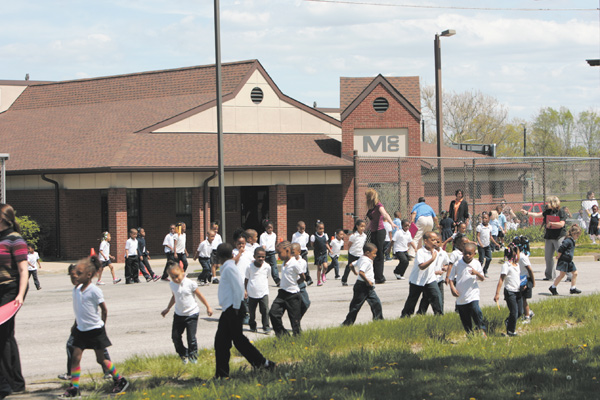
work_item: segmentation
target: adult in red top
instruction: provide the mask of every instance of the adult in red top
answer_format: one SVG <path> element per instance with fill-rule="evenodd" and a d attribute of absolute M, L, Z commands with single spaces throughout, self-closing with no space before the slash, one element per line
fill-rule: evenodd
<path fill-rule="evenodd" d="M 27 244 L 20 234 L 20 229 L 15 219 L 14 209 L 9 204 L 0 204 L 0 306 L 11 303 L 16 306 L 23 304 L 28 282 L 27 253 Z M 15 318 L 13 317 L 0 326 L 0 398 L 3 398 L 13 392 L 20 392 L 25 390 L 25 383 L 21 370 L 19 351 L 14 335 Z"/>
<path fill-rule="evenodd" d="M 385 282 L 385 278 L 383 273 L 384 267 L 384 251 L 386 231 L 383 224 L 384 220 L 390 223 L 393 229 L 396 226 L 380 201 L 377 191 L 371 188 L 365 191 L 367 206 L 368 207 L 367 218 L 371 221 L 369 226 L 371 234 L 370 240 L 377 248 L 377 254 L 373 264 L 375 279 L 375 284 L 381 284 Z"/>
<path fill-rule="evenodd" d="M 457 228 L 460 223 L 466 223 L 469 217 L 468 210 L 468 204 L 466 200 L 464 200 L 464 194 L 462 190 L 458 189 L 455 193 L 456 198 L 450 203 L 449 210 L 449 217 L 455 221 Z"/>

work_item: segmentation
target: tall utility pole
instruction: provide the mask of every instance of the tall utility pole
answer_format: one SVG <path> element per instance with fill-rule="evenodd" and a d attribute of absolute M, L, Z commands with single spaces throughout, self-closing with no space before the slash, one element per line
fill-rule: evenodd
<path fill-rule="evenodd" d="M 442 160 L 443 133 L 442 116 L 442 94 L 441 71 L 441 59 L 440 36 L 452 36 L 456 34 L 456 30 L 447 30 L 435 35 L 434 46 L 435 70 L 436 111 L 436 128 L 437 136 L 438 180 L 439 187 L 438 206 L 438 212 L 443 211 L 443 200 L 445 192 L 444 178 Z"/>
<path fill-rule="evenodd" d="M 221 67 L 220 32 L 220 25 L 219 0 L 214 0 L 215 51 L 216 79 L 217 120 L 218 154 L 219 198 L 220 204 L 220 211 L 221 221 L 220 232 L 224 241 L 227 241 L 226 230 L 225 190 L 224 163 L 223 128 L 222 127 L 222 90 Z M 205 192 L 204 196 L 208 195 Z"/>

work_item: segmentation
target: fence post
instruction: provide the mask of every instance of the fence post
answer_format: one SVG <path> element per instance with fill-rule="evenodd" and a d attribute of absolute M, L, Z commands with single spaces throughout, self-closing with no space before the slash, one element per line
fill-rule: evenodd
<path fill-rule="evenodd" d="M 546 167 L 545 158 L 542 158 L 542 166 L 543 168 L 542 173 L 542 177 L 543 199 L 544 205 L 546 202 Z"/>
<path fill-rule="evenodd" d="M 398 211 L 403 211 L 401 210 L 402 204 L 402 188 L 401 167 L 401 159 L 399 156 L 397 159 L 397 165 L 398 185 Z"/>
<path fill-rule="evenodd" d="M 356 221 L 356 217 L 358 214 L 358 189 L 359 177 L 358 173 L 359 173 L 358 161 L 359 163 L 357 150 L 354 150 L 353 154 L 354 178 L 354 209 L 353 222 L 352 226 L 354 226 L 354 222 Z"/>
<path fill-rule="evenodd" d="M 535 182 L 534 167 L 534 163 L 532 160 L 531 165 L 531 179 L 532 177 L 531 184 L 531 202 L 533 206 L 534 200 L 534 188 Z"/>
<path fill-rule="evenodd" d="M 475 172 L 476 162 L 474 157 L 472 160 L 472 206 L 471 223 L 472 231 L 471 229 L 472 235 L 472 240 L 475 240 L 476 235 L 475 232 L 476 228 L 475 223 L 475 210 L 476 188 L 476 181 L 475 183 L 476 175 L 476 170 Z"/>

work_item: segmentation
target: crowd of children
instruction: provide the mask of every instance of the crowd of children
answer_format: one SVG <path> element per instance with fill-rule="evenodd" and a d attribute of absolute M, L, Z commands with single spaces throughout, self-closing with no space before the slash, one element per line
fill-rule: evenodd
<path fill-rule="evenodd" d="M 215 339 L 216 378 L 228 377 L 230 349 L 232 342 L 254 368 L 271 370 L 276 364 L 266 359 L 243 334 L 242 325 L 247 324 L 252 332 L 258 332 L 256 309 L 260 311 L 262 332 L 269 333 L 272 328 L 277 336 L 288 335 L 281 319 L 287 311 L 293 335 L 301 334 L 301 321 L 311 304 L 306 287 L 312 283 L 308 267 L 308 246 L 313 246 L 318 286 L 323 286 L 327 280 L 327 273 L 333 270 L 343 286 L 347 286 L 350 270 L 357 276 L 347 316 L 341 325 L 352 325 L 365 301 L 369 304 L 374 320 L 383 319 L 382 304 L 375 290 L 373 263 L 378 248 L 367 241 L 365 221 L 358 219 L 348 240 L 348 262 L 341 277 L 338 260 L 346 238 L 343 229 L 337 229 L 333 238 L 328 238 L 323 221 L 317 221 L 314 234 L 308 235 L 305 222 L 299 221 L 291 242 L 278 241 L 271 222 L 266 221 L 260 239 L 255 229 L 239 230 L 234 233 L 235 248 L 222 240 L 218 233 L 218 224 L 213 224 L 194 254 L 193 260 L 199 260 L 202 270 L 196 281 L 187 278 L 186 226 L 182 223 L 171 225 L 163 244 L 167 260 L 162 279 L 170 282 L 171 296 L 167 306 L 160 314 L 164 317 L 175 307 L 172 325 L 172 338 L 176 352 L 184 363 L 196 363 L 198 355 L 196 332 L 200 310 L 196 298 L 204 305 L 209 316 L 214 313 L 198 286 L 218 283 L 218 297 L 222 310 Z M 412 247 L 416 252 L 409 276 L 409 292 L 401 316 L 411 317 L 421 297 L 417 313 L 424 314 L 431 305 L 434 314 L 444 314 L 444 287 L 448 285 L 451 293 L 456 299 L 456 310 L 466 332 L 480 331 L 485 336 L 486 324 L 479 305 L 480 293 L 477 282 L 487 279 L 493 246 L 504 246 L 501 225 L 490 223 L 490 215 L 485 211 L 476 230 L 476 241 L 467 240 L 465 223 L 456 226 L 444 216 L 440 225 L 441 235 L 426 231 L 420 249 L 413 243 L 409 222 L 396 213 L 398 227 L 390 236 L 390 250 L 398 261 L 393 274 L 402 281 L 412 259 L 407 251 Z M 93 349 L 106 377 L 114 379 L 113 393 L 121 393 L 130 383 L 117 372 L 106 350 L 110 343 L 105 330 L 107 312 L 100 288 L 103 268 L 109 267 L 114 284 L 119 283 L 111 262 L 116 260 L 110 253 L 111 234 L 104 232 L 97 256 L 94 254 L 69 268 L 73 288 L 73 304 L 76 320 L 67 344 L 68 372 L 58 377 L 71 380 L 71 385 L 60 398 L 79 397 L 79 364 L 84 349 Z M 527 238 L 520 236 L 507 243 L 494 299 L 498 303 L 502 289 L 509 313 L 505 323 L 507 336 L 515 336 L 517 321 L 521 316 L 526 324 L 535 315 L 526 301 L 531 298 L 535 280 L 528 257 L 529 250 Z M 139 283 L 139 268 L 148 281 L 161 279 L 151 271 L 143 228 L 131 229 L 125 247 L 125 284 Z M 557 269 L 560 273 L 549 290 L 554 295 L 558 294 L 557 287 L 567 273 L 572 273 L 570 294 L 582 293 L 576 288 L 577 272 L 572 258 L 575 243 L 582 231 L 579 225 L 573 225 L 559 249 Z M 29 271 L 37 288 L 41 289 L 36 272 L 41 265 L 34 248 L 29 246 Z M 279 288 L 276 298 L 269 305 L 269 276 Z M 492 211 L 492 221 L 497 220 L 499 213 Z M 449 255 L 445 249 L 451 242 L 452 250 Z M 187 347 L 181 339 L 185 331 Z M 220 269 L 220 279 L 216 278 L 216 269 Z M 90 284 L 97 275 L 96 285 Z M 282 262 L 280 271 L 277 258 Z"/>

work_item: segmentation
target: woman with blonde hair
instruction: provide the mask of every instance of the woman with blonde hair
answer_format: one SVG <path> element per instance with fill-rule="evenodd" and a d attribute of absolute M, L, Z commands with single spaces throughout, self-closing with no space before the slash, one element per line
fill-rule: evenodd
<path fill-rule="evenodd" d="M 535 218 L 543 217 L 543 225 L 545 229 L 545 258 L 546 266 L 544 281 L 550 281 L 556 279 L 556 272 L 554 262 L 554 256 L 559 247 L 566 236 L 566 231 L 565 227 L 566 219 L 566 215 L 560 206 L 560 202 L 559 198 L 555 196 L 550 196 L 546 202 L 546 208 L 542 213 L 529 212 L 525 209 L 520 211 L 526 215 L 530 215 Z"/>
<path fill-rule="evenodd" d="M 381 284 L 385 282 L 385 278 L 383 273 L 384 267 L 384 251 L 386 231 L 384 225 L 384 221 L 389 222 L 393 229 L 396 226 L 380 201 L 376 189 L 370 188 L 365 191 L 367 205 L 368 209 L 367 216 L 370 222 L 369 227 L 371 233 L 370 240 L 377 248 L 377 254 L 373 264 L 374 268 L 375 282 L 377 284 Z"/>

